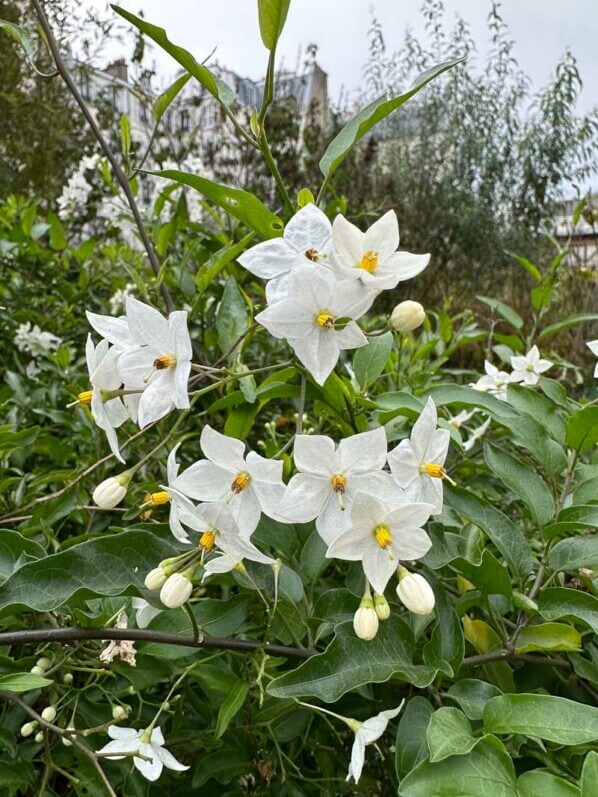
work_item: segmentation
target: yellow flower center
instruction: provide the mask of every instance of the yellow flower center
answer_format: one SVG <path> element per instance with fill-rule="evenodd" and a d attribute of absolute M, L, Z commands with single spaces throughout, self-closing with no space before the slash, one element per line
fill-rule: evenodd
<path fill-rule="evenodd" d="M 442 479 L 446 477 L 446 472 L 443 466 L 439 464 L 435 463 L 425 463 L 420 466 L 420 471 L 424 473 L 433 478 L 437 478 Z"/>
<path fill-rule="evenodd" d="M 152 506 L 157 506 L 165 504 L 170 502 L 170 494 L 166 491 L 158 491 L 150 494 L 146 501 L 148 503 Z"/>
<path fill-rule="evenodd" d="M 304 252 L 305 257 L 309 260 L 313 262 L 319 262 L 320 258 L 319 252 L 315 248 L 310 248 Z"/>
<path fill-rule="evenodd" d="M 214 531 L 210 530 L 205 530 L 201 535 L 199 542 L 199 546 L 208 552 L 212 550 L 215 544 L 216 535 Z"/>
<path fill-rule="evenodd" d="M 327 311 L 320 311 L 315 317 L 315 321 L 316 325 L 323 329 L 329 329 L 333 328 L 335 319 L 333 315 Z"/>
<path fill-rule="evenodd" d="M 155 359 L 153 365 L 156 370 L 164 370 L 176 366 L 176 357 L 169 355 L 162 355 Z"/>
<path fill-rule="evenodd" d="M 93 392 L 92 390 L 88 390 L 79 393 L 77 397 L 78 404 L 87 405 L 91 403 Z"/>
<path fill-rule="evenodd" d="M 336 493 L 344 493 L 346 489 L 346 478 L 341 474 L 334 474 L 331 480 L 332 490 Z"/>
<path fill-rule="evenodd" d="M 392 536 L 388 527 L 383 524 L 378 524 L 374 529 L 374 535 L 376 542 L 381 549 L 385 550 L 391 545 L 392 541 Z"/>
<path fill-rule="evenodd" d="M 231 485 L 231 489 L 233 493 L 238 494 L 247 488 L 251 481 L 251 475 L 245 471 L 243 471 L 237 474 Z"/>
<path fill-rule="evenodd" d="M 372 274 L 375 272 L 378 265 L 378 253 L 369 249 L 368 251 L 364 252 L 357 264 L 357 267 L 368 272 L 368 273 Z"/>

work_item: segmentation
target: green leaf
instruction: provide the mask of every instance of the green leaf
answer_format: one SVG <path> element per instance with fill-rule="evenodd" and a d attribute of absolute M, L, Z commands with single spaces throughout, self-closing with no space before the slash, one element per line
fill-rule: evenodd
<path fill-rule="evenodd" d="M 585 758 L 582 770 L 580 786 L 581 786 L 581 797 L 595 797 L 596 784 L 598 783 L 598 752 L 594 751 L 589 751 Z"/>
<path fill-rule="evenodd" d="M 555 508 L 551 492 L 541 477 L 533 470 L 501 448 L 488 442 L 484 447 L 484 453 L 486 462 L 490 471 L 497 475 L 505 485 L 515 493 L 527 506 L 538 525 L 543 526 L 550 522 L 553 516 Z"/>
<path fill-rule="evenodd" d="M 567 422 L 566 431 L 566 441 L 568 446 L 580 452 L 590 450 L 598 441 L 598 406 L 589 406 L 581 409 L 572 414 Z"/>
<path fill-rule="evenodd" d="M 457 59 L 442 63 L 424 72 L 416 78 L 414 85 L 406 92 L 391 99 L 385 94 L 365 107 L 346 124 L 328 146 L 319 164 L 320 169 L 325 178 L 331 177 L 351 149 L 376 125 L 405 103 L 428 83 L 446 71 L 460 63 L 463 59 Z"/>
<path fill-rule="evenodd" d="M 249 691 L 249 685 L 243 681 L 238 680 L 232 689 L 227 694 L 219 709 L 216 725 L 215 734 L 215 739 L 220 739 L 226 731 L 232 720 L 243 706 Z"/>
<path fill-rule="evenodd" d="M 486 703 L 492 698 L 502 693 L 496 686 L 481 680 L 465 678 L 451 685 L 447 691 L 446 695 L 457 702 L 467 717 L 472 720 L 481 720 L 483 715 L 483 710 Z"/>
<path fill-rule="evenodd" d="M 522 629 L 517 639 L 515 651 L 519 654 L 537 651 L 581 651 L 582 643 L 581 636 L 577 630 L 569 625 L 553 622 L 548 622 L 526 626 Z"/>
<path fill-rule="evenodd" d="M 53 680 L 28 672 L 21 673 L 12 673 L 0 676 L 0 690 L 15 692 L 25 692 L 46 687 L 52 684 Z"/>
<path fill-rule="evenodd" d="M 235 342 L 249 326 L 250 318 L 246 303 L 234 279 L 230 277 L 226 283 L 216 317 L 216 328 L 218 336 L 218 343 L 223 353 L 229 351 Z"/>
<path fill-rule="evenodd" d="M 395 767 L 397 776 L 401 779 L 421 761 L 428 757 L 428 749 L 426 739 L 426 732 L 430 718 L 435 711 L 429 701 L 420 696 L 415 696 L 408 701 L 399 721 L 396 737 Z"/>
<path fill-rule="evenodd" d="M 542 275 L 540 271 L 536 265 L 526 258 L 512 252 L 506 250 L 506 253 L 515 259 L 519 264 L 523 268 L 537 281 L 540 282 L 542 279 Z"/>
<path fill-rule="evenodd" d="M 218 78 L 205 66 L 197 62 L 193 55 L 183 48 L 172 43 L 169 39 L 164 29 L 154 25 L 116 5 L 110 5 L 113 10 L 151 38 L 157 44 L 168 53 L 188 72 L 214 97 L 226 106 L 230 106 L 235 101 L 235 93 L 226 83 Z"/>
<path fill-rule="evenodd" d="M 581 621 L 598 635 L 598 597 L 578 590 L 558 587 L 542 589 L 538 598 L 538 607 L 541 615 L 548 620 L 553 620 L 563 618 Z"/>
<path fill-rule="evenodd" d="M 23 28 L 10 21 L 4 19 L 0 19 L 0 30 L 4 30 L 14 41 L 22 47 L 29 62 L 33 63 L 35 58 L 36 48 L 35 44 L 28 32 Z"/>
<path fill-rule="evenodd" d="M 121 149 L 124 156 L 128 159 L 131 147 L 131 128 L 129 119 L 127 115 L 123 114 L 120 119 L 121 143 Z"/>
<path fill-rule="evenodd" d="M 174 170 L 163 170 L 150 173 L 173 180 L 177 183 L 190 186 L 221 207 L 229 214 L 259 233 L 263 238 L 268 239 L 282 235 L 283 226 L 281 220 L 266 207 L 256 196 L 242 189 L 231 188 L 196 175 Z"/>
<path fill-rule="evenodd" d="M 520 315 L 512 308 L 508 305 L 496 299 L 479 295 L 475 297 L 481 302 L 487 305 L 511 324 L 515 328 L 520 330 L 523 326 L 524 322 Z"/>
<path fill-rule="evenodd" d="M 469 721 L 463 712 L 456 708 L 448 707 L 441 707 L 432 714 L 427 730 L 426 738 L 430 754 L 429 759 L 432 763 L 441 761 L 452 755 L 464 755 L 470 752 L 478 741 L 473 735 L 471 726 Z"/>
<path fill-rule="evenodd" d="M 594 322 L 598 320 L 598 314 L 594 313 L 587 314 L 583 314 L 575 315 L 545 327 L 538 335 L 538 340 L 542 340 L 552 336 L 564 330 L 581 324 Z"/>
<path fill-rule="evenodd" d="M 484 594 L 489 595 L 503 594 L 510 598 L 512 593 L 511 580 L 507 569 L 489 550 L 485 549 L 482 554 L 479 564 L 475 564 L 465 559 L 461 558 L 454 561 L 452 566 L 476 586 L 480 588 Z"/>
<path fill-rule="evenodd" d="M 287 698 L 301 696 L 314 696 L 325 702 L 334 702 L 347 692 L 365 684 L 386 682 L 391 676 L 398 677 L 420 688 L 429 685 L 437 673 L 436 668 L 414 663 L 415 644 L 412 632 L 404 623 L 383 623 L 375 640 L 365 641 L 356 637 L 350 623 L 340 626 L 333 640 L 322 654 L 314 656 L 296 669 L 277 678 L 269 684 L 267 692 L 277 698 Z"/>
<path fill-rule="evenodd" d="M 43 547 L 32 540 L 28 540 L 15 530 L 4 529 L 0 529 L 0 580 L 3 581 L 7 578 L 20 566 L 30 559 L 37 559 L 43 557 L 46 553 Z"/>
<path fill-rule="evenodd" d="M 492 733 L 503 734 L 519 734 L 536 737 L 563 745 L 576 745 L 587 744 L 598 740 L 598 708 L 561 697 L 539 694 L 510 694 L 496 697 L 490 700 L 484 710 L 483 718 L 485 730 Z"/>
<path fill-rule="evenodd" d="M 541 393 L 520 385 L 508 385 L 508 401 L 523 417 L 525 413 L 535 419 L 548 431 L 552 438 L 562 445 L 565 440 L 565 424 L 559 412 L 559 407 Z"/>
<path fill-rule="evenodd" d="M 108 535 L 77 544 L 60 552 L 26 564 L 10 576 L 0 587 L 0 615 L 14 614 L 28 609 L 38 612 L 51 611 L 61 606 L 74 596 L 85 598 L 120 595 L 131 587 L 143 590 L 145 574 L 161 560 L 175 554 L 177 550 L 170 541 L 166 542 L 155 533 L 131 529 L 121 533 Z"/>
<path fill-rule="evenodd" d="M 353 366 L 357 381 L 363 392 L 376 381 L 376 380 L 383 372 L 391 350 L 393 345 L 393 336 L 391 332 L 387 332 L 379 337 L 370 338 L 368 344 L 358 349 L 354 357 Z"/>
<path fill-rule="evenodd" d="M 578 787 L 563 779 L 545 770 L 532 770 L 525 773 L 518 778 L 517 784 L 519 791 L 519 797 L 580 797 L 580 791 Z"/>
<path fill-rule="evenodd" d="M 512 522 L 508 517 L 485 500 L 462 488 L 449 486 L 445 488 L 447 502 L 455 512 L 468 519 L 484 531 L 503 556 L 514 572 L 522 576 L 526 576 L 535 569 L 535 563 L 527 541 L 519 527 Z"/>
<path fill-rule="evenodd" d="M 275 48 L 284 26 L 290 5 L 290 0 L 258 0 L 258 6 L 259 24 L 261 37 L 265 47 L 269 50 L 273 50 Z"/>
<path fill-rule="evenodd" d="M 598 500 L 598 475 L 582 482 L 574 489 L 572 502 L 575 504 L 588 504 L 589 502 Z"/>
<path fill-rule="evenodd" d="M 588 536 L 579 537 L 563 540 L 555 545 L 551 550 L 549 554 L 549 563 L 552 569 L 557 570 L 573 571 L 583 567 L 592 567 L 598 565 L 598 535 L 586 535 Z"/>
<path fill-rule="evenodd" d="M 464 641 L 463 632 L 459 616 L 449 601 L 446 592 L 441 583 L 437 582 L 434 586 L 436 601 L 435 614 L 437 619 L 430 640 L 424 647 L 424 662 L 429 665 L 441 667 L 443 662 L 447 662 L 450 666 L 454 673 L 458 671 L 463 660 L 464 652 Z"/>
<path fill-rule="evenodd" d="M 464 634 L 467 641 L 481 654 L 503 648 L 503 641 L 490 625 L 483 620 L 470 618 L 468 615 L 464 615 L 463 620 Z M 483 668 L 487 678 L 498 686 L 502 692 L 515 692 L 513 673 L 507 662 L 503 661 L 486 663 Z"/>
<path fill-rule="evenodd" d="M 537 311 L 539 311 L 550 305 L 553 293 L 553 286 L 549 281 L 533 288 L 530 293 L 533 308 Z"/>
<path fill-rule="evenodd" d="M 156 123 L 159 122 L 165 112 L 187 83 L 192 76 L 190 72 L 186 72 L 176 79 L 154 102 L 152 108 L 152 115 Z"/>
<path fill-rule="evenodd" d="M 486 797 L 514 797 L 517 793 L 514 768 L 511 759 L 502 746 L 492 741 L 483 740 L 479 742 L 469 754 L 453 756 L 438 763 L 423 761 L 400 782 L 398 794 L 402 797 Z"/>

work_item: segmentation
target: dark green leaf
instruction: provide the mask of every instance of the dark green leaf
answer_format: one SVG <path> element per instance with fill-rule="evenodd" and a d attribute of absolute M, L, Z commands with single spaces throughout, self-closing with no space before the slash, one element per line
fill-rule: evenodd
<path fill-rule="evenodd" d="M 572 414 L 568 420 L 566 430 L 566 441 L 568 446 L 580 452 L 590 450 L 598 441 L 598 406 L 588 406 Z"/>
<path fill-rule="evenodd" d="M 393 345 L 393 336 L 391 332 L 388 332 L 383 335 L 376 337 L 370 339 L 367 345 L 358 349 L 354 356 L 353 365 L 354 370 L 357 381 L 363 391 L 367 390 L 383 372 L 391 350 Z"/>
<path fill-rule="evenodd" d="M 582 567 L 592 567 L 598 565 L 598 535 L 590 535 L 586 536 L 563 540 L 555 545 L 549 553 L 549 563 L 551 567 L 556 570 L 574 571 Z"/>
<path fill-rule="evenodd" d="M 420 762 L 428 757 L 428 749 L 426 739 L 426 732 L 430 718 L 435 711 L 429 701 L 422 697 L 416 696 L 408 701 L 406 706 L 400 717 L 396 737 L 396 743 L 395 766 L 398 778 L 402 778 Z"/>
<path fill-rule="evenodd" d="M 221 705 L 218 714 L 216 725 L 215 736 L 217 739 L 221 738 L 226 731 L 232 720 L 244 704 L 249 690 L 248 684 L 239 680 L 235 685 L 228 693 Z"/>

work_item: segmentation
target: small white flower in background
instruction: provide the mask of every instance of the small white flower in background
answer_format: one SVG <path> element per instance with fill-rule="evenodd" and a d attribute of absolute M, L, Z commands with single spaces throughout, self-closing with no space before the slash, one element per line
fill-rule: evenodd
<path fill-rule="evenodd" d="M 92 389 L 90 407 L 92 415 L 97 426 L 105 432 L 110 448 L 114 455 L 119 461 L 125 462 L 120 453 L 116 431 L 129 417 L 128 411 L 120 397 L 114 397 L 105 401 L 103 393 L 118 389 L 121 384 L 121 379 L 116 368 L 116 360 L 113 354 L 114 349 L 109 347 L 108 341 L 103 340 L 95 347 L 90 334 L 88 336 L 86 346 L 86 358 Z"/>
<path fill-rule="evenodd" d="M 331 247 L 332 227 L 326 215 L 311 202 L 296 213 L 286 226 L 282 237 L 273 238 L 253 246 L 238 258 L 241 265 L 254 275 L 270 281 L 267 286 L 267 296 L 269 304 L 282 299 L 286 296 L 288 276 L 295 268 L 303 266 L 328 266 Z"/>
<path fill-rule="evenodd" d="M 117 289 L 113 295 L 111 296 L 109 301 L 110 305 L 110 310 L 113 315 L 115 315 L 125 309 L 127 298 L 134 295 L 135 285 L 132 283 L 127 283 L 123 289 Z"/>
<path fill-rule="evenodd" d="M 522 382 L 528 385 L 537 385 L 540 375 L 548 370 L 552 367 L 553 363 L 548 360 L 540 358 L 538 347 L 535 344 L 526 355 L 522 356 L 514 355 L 511 359 L 511 365 L 513 369 L 511 377 L 511 382 Z"/>
<path fill-rule="evenodd" d="M 457 429 L 458 429 L 470 420 L 479 410 L 476 408 L 470 411 L 464 410 L 459 412 L 456 416 L 450 416 L 449 421 L 450 425 Z"/>
<path fill-rule="evenodd" d="M 438 514 L 442 511 L 443 501 L 443 479 L 448 477 L 444 467 L 450 440 L 450 432 L 445 429 L 437 429 L 437 412 L 433 399 L 429 398 L 412 430 L 410 439 L 403 440 L 388 454 L 388 461 L 393 477 L 401 489 L 405 490 L 408 500 L 430 504 L 432 514 Z"/>
<path fill-rule="evenodd" d="M 112 741 L 96 752 L 105 755 L 108 760 L 119 760 L 133 753 L 140 753 L 145 758 L 133 757 L 134 765 L 145 778 L 150 781 L 156 781 L 160 776 L 164 767 L 176 771 L 186 771 L 189 767 L 181 764 L 169 751 L 164 748 L 165 741 L 160 727 L 138 731 L 132 728 L 126 728 L 110 725 L 107 730 Z"/>
<path fill-rule="evenodd" d="M 358 493 L 355 497 L 351 513 L 350 527 L 333 541 L 326 553 L 326 558 L 336 558 L 352 561 L 361 561 L 365 575 L 376 592 L 383 593 L 390 578 L 397 569 L 401 560 L 414 560 L 423 557 L 431 547 L 431 540 L 421 526 L 427 521 L 433 508 L 427 503 L 413 503 L 393 508 L 369 495 Z"/>
<path fill-rule="evenodd" d="M 491 422 L 491 418 L 489 416 L 484 423 L 472 430 L 471 434 L 468 438 L 463 444 L 463 451 L 470 451 L 475 445 L 485 434 L 489 427 Z"/>
<path fill-rule="evenodd" d="M 365 759 L 365 747 L 376 742 L 382 736 L 386 729 L 389 721 L 397 716 L 403 707 L 404 701 L 402 701 L 400 705 L 395 709 L 383 711 L 362 723 L 354 720 L 347 723 L 355 733 L 355 737 L 351 753 L 351 759 L 346 780 L 353 778 L 356 784 L 360 779 Z"/>
<path fill-rule="evenodd" d="M 279 504 L 284 494 L 284 485 L 282 480 L 283 466 L 282 460 L 267 459 L 254 452 L 245 453 L 245 444 L 241 441 L 219 433 L 207 425 L 202 430 L 200 440 L 201 447 L 206 459 L 194 463 L 179 476 L 173 468 L 169 475 L 169 488 L 189 499 L 211 502 L 226 502 L 242 534 L 248 537 L 256 530 L 262 512 L 277 520 Z"/>
<path fill-rule="evenodd" d="M 275 338 L 287 340 L 302 363 L 321 386 L 333 370 L 342 350 L 357 348 L 367 344 L 367 338 L 354 321 L 369 309 L 372 299 L 368 292 L 361 290 L 358 282 L 347 280 L 338 283 L 330 270 L 301 267 L 292 271 L 288 279 L 287 297 L 270 305 L 255 317 Z M 340 319 L 351 319 L 341 329 L 335 326 Z"/>
<path fill-rule="evenodd" d="M 435 604 L 435 597 L 432 589 L 424 577 L 419 574 L 410 572 L 405 568 L 401 566 L 398 570 L 399 580 L 396 591 L 398 597 L 406 608 L 414 614 L 426 616 L 433 612 Z"/>
<path fill-rule="evenodd" d="M 426 268 L 430 258 L 430 254 L 418 255 L 397 251 L 399 244 L 399 228 L 396 214 L 392 209 L 378 220 L 364 233 L 339 214 L 335 219 L 333 225 L 333 266 L 341 278 L 361 281 L 365 287 L 376 293 L 396 287 L 399 282 L 414 277 Z"/>
<path fill-rule="evenodd" d="M 382 426 L 374 430 L 354 435 L 341 440 L 336 449 L 332 438 L 321 435 L 297 435 L 294 445 L 294 460 L 298 473 L 291 478 L 278 512 L 291 522 L 305 523 L 315 519 L 317 531 L 324 541 L 330 544 L 348 525 L 354 496 L 359 491 L 386 497 L 390 500 L 396 489 L 390 476 L 382 470 L 386 464 L 387 450 L 386 432 Z"/>
<path fill-rule="evenodd" d="M 137 627 L 141 629 L 146 628 L 155 617 L 160 614 L 162 610 L 155 607 L 142 598 L 134 597 L 132 599 L 132 605 L 135 612 L 135 618 Z"/>
<path fill-rule="evenodd" d="M 390 317 L 389 322 L 390 327 L 396 331 L 404 333 L 412 331 L 420 326 L 425 319 L 425 311 L 422 305 L 418 302 L 410 300 L 406 300 L 397 305 L 393 310 Z"/>
<path fill-rule="evenodd" d="M 513 375 L 499 369 L 490 362 L 486 360 L 484 364 L 485 370 L 485 375 L 481 376 L 476 382 L 469 384 L 473 389 L 482 392 L 486 392 L 501 400 L 506 400 L 507 396 L 507 385 L 514 382 Z"/>
<path fill-rule="evenodd" d="M 33 357 L 43 356 L 57 349 L 62 342 L 61 338 L 47 331 L 42 331 L 37 324 L 32 326 L 31 321 L 18 325 L 14 338 L 14 343 L 18 350 L 29 354 Z"/>
<path fill-rule="evenodd" d="M 586 344 L 593 354 L 598 358 L 598 339 L 590 341 Z M 598 363 L 597 361 L 594 372 L 594 377 L 598 379 Z"/>
<path fill-rule="evenodd" d="M 102 663 L 109 664 L 117 657 L 132 667 L 136 666 L 136 653 L 133 641 L 125 640 L 112 640 L 100 654 L 99 659 Z M 126 611 L 124 609 L 119 612 L 116 624 L 116 628 L 126 629 L 128 626 L 128 619 Z"/>

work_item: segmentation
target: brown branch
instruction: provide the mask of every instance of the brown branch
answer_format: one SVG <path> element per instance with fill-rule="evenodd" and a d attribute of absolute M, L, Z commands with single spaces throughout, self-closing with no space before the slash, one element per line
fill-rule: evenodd
<path fill-rule="evenodd" d="M 121 640 L 151 642 L 203 649 L 217 649 L 243 653 L 263 650 L 267 655 L 307 659 L 316 653 L 314 649 L 297 648 L 274 644 L 264 644 L 259 641 L 210 637 L 204 637 L 200 639 L 145 629 L 95 628 L 50 628 L 0 633 L 0 646 L 44 642 L 64 642 L 86 640 Z"/>
<path fill-rule="evenodd" d="M 160 273 L 160 265 L 158 258 L 148 235 L 128 179 L 124 171 L 113 154 L 92 113 L 85 102 L 66 66 L 40 0 L 32 0 L 33 5 L 58 71 L 74 98 L 111 166 L 118 182 L 123 190 L 139 232 L 141 240 L 145 249 L 153 271 L 157 279 Z M 174 311 L 174 303 L 167 287 L 162 281 L 160 288 L 168 313 Z"/>

